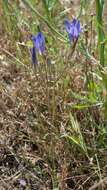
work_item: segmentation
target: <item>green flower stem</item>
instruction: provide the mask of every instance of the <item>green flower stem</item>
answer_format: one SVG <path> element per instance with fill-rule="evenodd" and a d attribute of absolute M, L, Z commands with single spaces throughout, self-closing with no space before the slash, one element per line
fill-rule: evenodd
<path fill-rule="evenodd" d="M 68 40 L 60 33 L 51 25 L 49 21 L 38 12 L 32 5 L 29 0 L 22 0 L 24 4 L 32 10 L 40 19 L 44 21 L 51 30 L 59 36 L 61 41 L 64 40 L 63 41 L 67 42 Z M 61 40 L 61 39 L 62 39 L 62 40 Z"/>
<path fill-rule="evenodd" d="M 96 10 L 97 24 L 98 39 L 99 49 L 99 55 L 100 63 L 103 67 L 104 65 L 104 47 L 105 49 L 104 44 L 104 36 L 103 25 L 103 21 L 102 17 L 103 13 L 104 0 L 96 0 Z"/>

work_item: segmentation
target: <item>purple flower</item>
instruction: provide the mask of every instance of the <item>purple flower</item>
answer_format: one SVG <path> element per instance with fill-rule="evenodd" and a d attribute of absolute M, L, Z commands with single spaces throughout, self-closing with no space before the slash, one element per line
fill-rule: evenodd
<path fill-rule="evenodd" d="M 67 31 L 70 42 L 70 44 L 73 40 L 78 39 L 79 35 L 81 31 L 80 21 L 75 19 L 75 18 L 71 21 L 73 22 L 71 22 L 67 20 L 66 19 L 64 23 L 65 25 L 66 31 Z"/>
<path fill-rule="evenodd" d="M 32 61 L 34 64 L 37 63 L 36 54 L 38 51 L 40 55 L 44 55 L 43 54 L 45 50 L 45 41 L 42 33 L 40 31 L 35 37 L 34 34 L 31 38 L 33 45 L 33 47 L 31 49 L 31 53 Z"/>
<path fill-rule="evenodd" d="M 20 179 L 19 183 L 21 184 L 19 185 L 26 186 L 26 181 L 22 179 Z"/>
<path fill-rule="evenodd" d="M 32 62 L 34 64 L 37 64 L 36 51 L 34 46 L 30 49 Z"/>

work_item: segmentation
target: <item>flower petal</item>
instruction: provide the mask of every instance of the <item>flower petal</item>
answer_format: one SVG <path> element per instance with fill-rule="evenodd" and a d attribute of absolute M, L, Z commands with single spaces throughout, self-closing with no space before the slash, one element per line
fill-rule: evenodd
<path fill-rule="evenodd" d="M 79 34 L 77 28 L 78 27 L 74 27 L 74 30 L 73 37 L 77 39 Z"/>
<path fill-rule="evenodd" d="M 67 33 L 71 33 L 71 23 L 67 20 L 65 20 L 64 23 Z"/>
<path fill-rule="evenodd" d="M 36 36 L 32 36 L 31 40 L 32 40 L 34 48 L 35 46 L 36 51 L 37 51 L 41 54 L 43 54 L 45 50 L 45 41 L 42 33 L 40 31 Z"/>
<path fill-rule="evenodd" d="M 45 43 L 44 38 L 41 32 L 40 31 L 36 37 L 35 46 L 35 47 L 41 55 L 42 53 L 43 55 L 45 48 Z"/>
<path fill-rule="evenodd" d="M 69 33 L 68 35 L 70 43 L 71 43 L 73 39 L 73 35 Z"/>
<path fill-rule="evenodd" d="M 75 27 L 77 22 L 78 21 L 74 18 L 71 23 L 71 27 Z"/>
<path fill-rule="evenodd" d="M 77 27 L 78 33 L 82 32 L 81 31 L 80 21 L 78 20 L 76 25 Z"/>
<path fill-rule="evenodd" d="M 34 45 L 33 48 L 30 49 L 32 62 L 33 64 L 37 64 L 36 51 Z"/>

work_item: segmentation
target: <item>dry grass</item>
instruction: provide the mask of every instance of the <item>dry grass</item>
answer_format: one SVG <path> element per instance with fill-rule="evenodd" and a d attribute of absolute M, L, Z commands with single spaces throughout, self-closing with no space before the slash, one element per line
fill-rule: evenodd
<path fill-rule="evenodd" d="M 38 57 L 39 65 L 35 70 L 31 65 L 31 61 L 29 57 L 29 51 L 26 45 L 31 33 L 26 24 L 22 26 L 18 25 L 18 33 L 7 34 L 6 18 L 1 22 L 2 26 L 0 30 L 0 190 L 52 190 L 88 190 L 91 186 L 94 188 L 94 183 L 98 181 L 102 182 L 103 177 L 107 176 L 106 145 L 106 123 L 104 119 L 104 113 L 102 107 L 103 85 L 101 82 L 101 75 L 98 63 L 98 50 L 96 46 L 96 31 L 94 26 L 91 32 L 91 21 L 92 17 L 90 15 L 92 10 L 90 7 L 94 6 L 94 2 L 92 1 L 87 13 L 89 17 L 89 22 L 82 34 L 72 52 L 69 47 L 57 38 L 48 28 L 45 24 L 41 22 L 41 27 L 46 35 L 46 46 L 45 64 L 44 58 Z M 61 5 L 61 10 L 64 5 L 63 10 L 71 20 L 72 15 L 78 14 L 80 0 L 73 3 L 69 10 L 70 2 L 66 6 L 64 1 L 60 1 Z M 21 13 L 26 20 L 32 25 L 33 17 L 27 9 L 21 5 L 17 4 L 23 12 Z M 91 55 L 91 58 L 85 56 L 82 47 L 83 42 Z M 55 23 L 58 19 L 58 12 L 60 8 L 55 8 L 56 11 L 51 12 L 55 16 Z M 95 186 L 102 190 L 106 189 L 106 183 Z M 81 16 L 83 25 L 87 20 L 86 14 Z M 37 2 L 37 6 L 42 12 L 42 2 Z M 51 66 L 46 66 L 46 60 L 52 61 Z M 3 12 L 1 12 L 1 17 L 4 18 Z M 18 49 L 15 45 L 19 43 Z M 62 24 L 60 20 L 59 26 Z M 60 29 L 63 31 L 63 27 Z"/>

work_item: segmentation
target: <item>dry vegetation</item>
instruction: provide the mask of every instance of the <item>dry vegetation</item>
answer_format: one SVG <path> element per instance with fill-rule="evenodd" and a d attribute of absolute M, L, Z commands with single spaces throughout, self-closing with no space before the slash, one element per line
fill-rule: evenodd
<path fill-rule="evenodd" d="M 105 106 L 103 106 L 107 95 L 105 82 L 103 83 L 102 72 L 106 77 L 106 67 L 99 66 L 99 61 L 96 24 L 96 19 L 95 2 L 91 0 L 89 6 L 87 0 L 79 1 L 53 1 L 55 3 L 51 11 L 51 22 L 62 34 L 66 36 L 65 30 L 63 26 L 63 20 L 67 17 L 71 19 L 73 15 L 77 17 L 81 8 L 80 20 L 84 29 L 76 45 L 73 50 L 69 47 L 69 44 L 62 39 L 48 27 L 46 23 L 39 19 L 23 2 L 14 0 L 16 1 L 4 1 L 0 2 L 0 68 L 0 190 L 95 190 L 107 190 L 107 126 Z M 45 35 L 46 47 L 45 59 L 38 56 L 39 67 L 35 68 L 32 67 L 29 51 L 30 37 L 32 33 L 37 33 L 37 28 L 38 22 Z M 28 0 L 44 17 L 49 19 L 49 16 L 43 6 L 42 1 Z M 104 13 L 104 26 L 106 26 L 106 6 L 105 2 Z M 87 56 L 87 49 L 89 54 Z M 107 59 L 106 54 L 105 63 Z"/>

